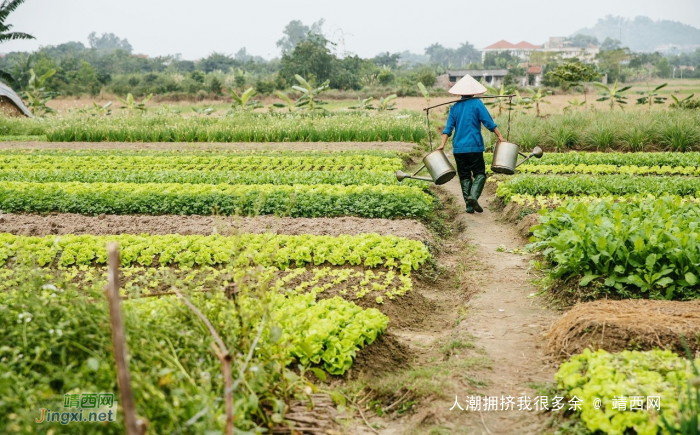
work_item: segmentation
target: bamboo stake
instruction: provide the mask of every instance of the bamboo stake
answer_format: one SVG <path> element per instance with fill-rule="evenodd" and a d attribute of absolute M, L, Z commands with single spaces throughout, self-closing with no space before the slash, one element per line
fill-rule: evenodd
<path fill-rule="evenodd" d="M 146 423 L 137 417 L 133 396 L 129 369 L 127 359 L 127 349 L 125 333 L 120 302 L 118 274 L 120 260 L 117 243 L 112 242 L 107 245 L 108 257 L 108 284 L 105 291 L 109 306 L 112 337 L 117 373 L 117 378 L 127 435 L 143 435 L 146 430 Z"/>

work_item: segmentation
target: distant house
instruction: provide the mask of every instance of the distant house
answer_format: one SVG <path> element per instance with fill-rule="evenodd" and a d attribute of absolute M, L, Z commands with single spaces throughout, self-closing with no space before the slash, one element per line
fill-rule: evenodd
<path fill-rule="evenodd" d="M 582 47 L 572 46 L 571 41 L 567 41 L 565 37 L 550 37 L 548 41 L 544 45 L 543 52 L 551 52 L 559 54 L 564 59 L 568 59 L 577 58 L 585 62 L 594 62 L 596 56 L 600 51 L 598 47 L 590 43 L 587 47 Z"/>
<path fill-rule="evenodd" d="M 526 83 L 522 84 L 525 86 L 540 86 L 543 76 L 543 69 L 541 65 L 528 65 L 526 72 Z"/>
<path fill-rule="evenodd" d="M 526 41 L 522 41 L 516 44 L 513 44 L 504 40 L 502 40 L 486 47 L 482 51 L 482 62 L 483 62 L 487 53 L 498 53 L 507 52 L 512 55 L 527 60 L 529 56 L 532 51 L 541 51 L 543 46 L 532 44 Z"/>
<path fill-rule="evenodd" d="M 15 93 L 13 89 L 3 83 L 0 83 L 0 113 L 6 116 L 17 117 L 25 116 L 30 118 L 34 116 L 25 105 L 19 96 Z"/>
<path fill-rule="evenodd" d="M 470 75 L 478 81 L 483 81 L 487 84 L 496 87 L 500 86 L 503 82 L 503 80 L 508 73 L 507 69 L 486 69 L 482 70 L 448 70 L 446 74 L 440 75 L 438 78 L 438 86 L 448 89 L 452 87 L 457 81 L 466 75 Z"/>

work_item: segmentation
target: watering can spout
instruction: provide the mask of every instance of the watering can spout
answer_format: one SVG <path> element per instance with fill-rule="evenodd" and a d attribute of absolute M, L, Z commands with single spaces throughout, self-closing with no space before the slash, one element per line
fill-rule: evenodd
<path fill-rule="evenodd" d="M 435 181 L 431 178 L 418 176 L 410 174 L 407 174 L 400 170 L 399 169 L 396 173 L 396 177 L 399 182 L 400 182 L 407 178 L 412 179 L 420 180 L 430 182 Z"/>
<path fill-rule="evenodd" d="M 536 146 L 533 150 L 531 154 L 529 156 L 525 156 L 525 155 L 521 153 L 517 153 L 519 154 L 525 158 L 516 164 L 516 168 L 528 160 L 533 157 L 540 158 L 543 156 L 543 150 L 538 146 Z"/>
<path fill-rule="evenodd" d="M 433 182 L 437 185 L 441 185 L 446 183 L 456 175 L 456 171 L 442 150 L 436 150 L 427 155 L 423 160 L 423 165 L 416 171 L 412 174 L 407 174 L 400 170 L 396 172 L 396 177 L 399 182 L 407 178 L 429 182 Z M 429 173 L 430 173 L 431 177 L 422 177 L 416 175 L 426 167 Z"/>

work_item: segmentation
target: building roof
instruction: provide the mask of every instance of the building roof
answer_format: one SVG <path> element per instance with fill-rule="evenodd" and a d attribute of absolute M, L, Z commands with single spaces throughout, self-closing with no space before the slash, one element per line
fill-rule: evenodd
<path fill-rule="evenodd" d="M 536 49 L 540 49 L 543 47 L 541 46 L 532 44 L 526 41 L 522 41 L 515 45 L 516 48 L 525 49 L 532 49 L 532 50 Z"/>
<path fill-rule="evenodd" d="M 511 49 L 516 48 L 515 45 L 509 42 L 504 40 L 501 40 L 491 45 L 484 48 L 484 50 L 488 50 L 507 49 Z"/>
<path fill-rule="evenodd" d="M 463 77 L 468 74 L 478 80 L 480 78 L 486 76 L 505 76 L 509 73 L 507 69 L 485 69 L 483 70 L 451 70 L 447 71 L 449 76 L 459 77 Z"/>
<path fill-rule="evenodd" d="M 532 65 L 527 68 L 527 74 L 541 74 L 542 72 L 542 67 L 539 65 Z"/>
<path fill-rule="evenodd" d="M 15 93 L 13 89 L 3 83 L 0 83 L 0 96 L 8 98 L 24 115 L 31 118 L 33 115 L 25 105 L 18 95 Z"/>

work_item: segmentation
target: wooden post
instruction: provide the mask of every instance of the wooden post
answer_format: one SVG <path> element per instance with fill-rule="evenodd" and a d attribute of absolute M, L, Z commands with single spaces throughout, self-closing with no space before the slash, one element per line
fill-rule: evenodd
<path fill-rule="evenodd" d="M 117 371 L 117 378 L 127 435 L 142 435 L 146 429 L 145 422 L 137 418 L 132 389 L 129 369 L 127 359 L 127 350 L 125 333 L 120 302 L 118 273 L 120 261 L 117 243 L 112 242 L 107 245 L 108 257 L 108 284 L 105 291 L 109 306 L 113 345 Z"/>

